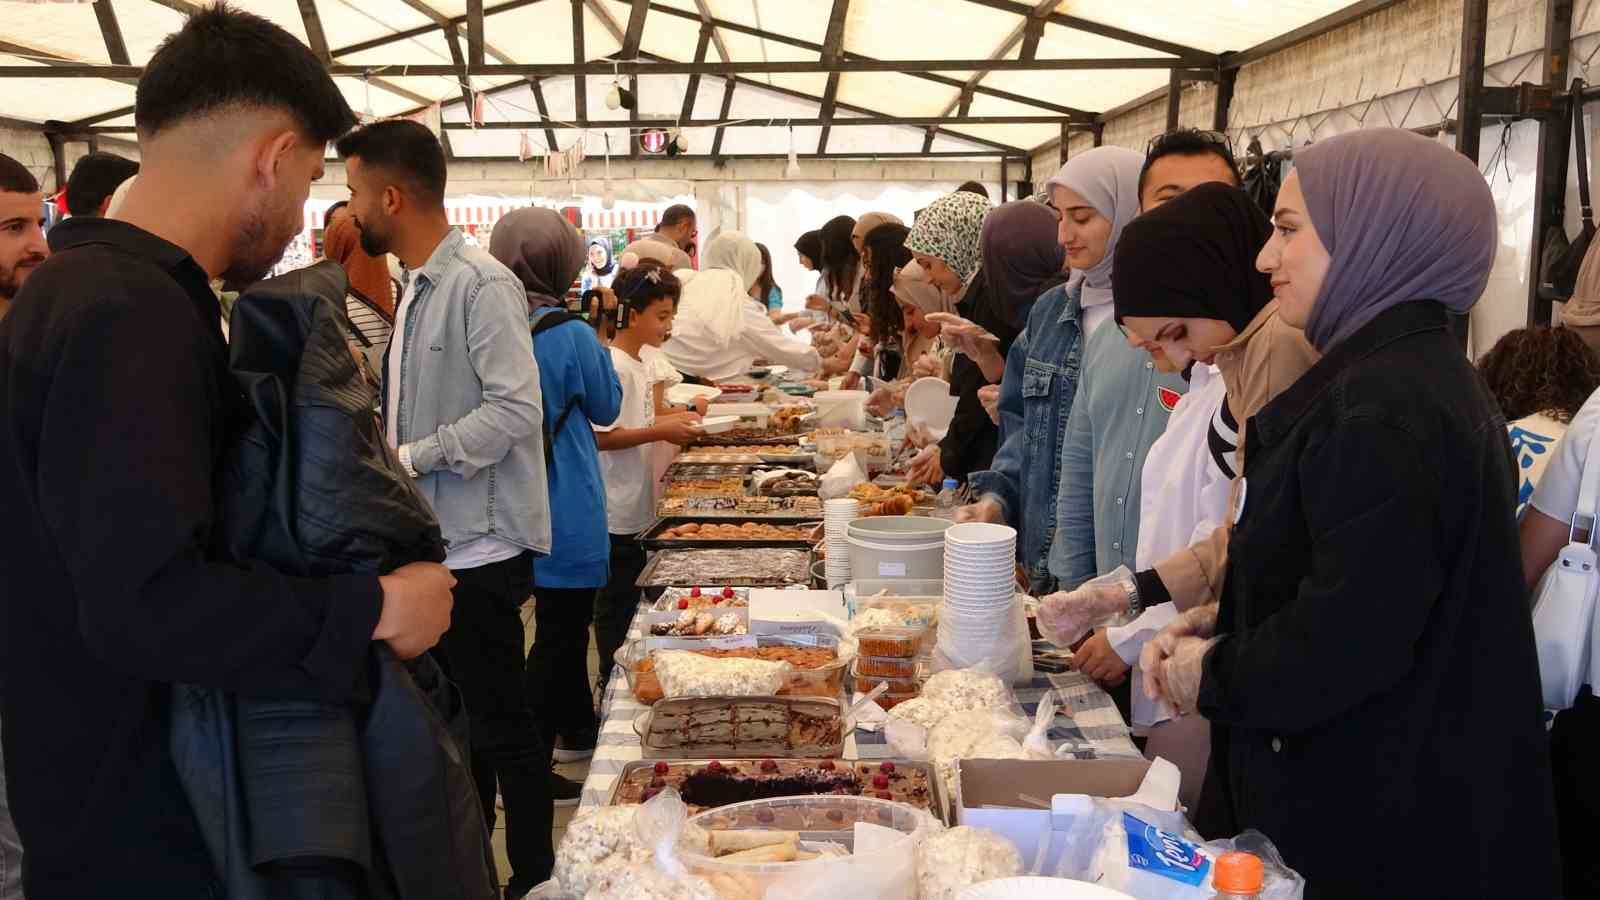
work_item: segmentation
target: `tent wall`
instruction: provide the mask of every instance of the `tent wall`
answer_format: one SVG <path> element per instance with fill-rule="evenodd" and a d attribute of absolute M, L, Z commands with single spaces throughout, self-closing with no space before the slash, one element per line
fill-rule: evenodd
<path fill-rule="evenodd" d="M 1363 127 L 1402 127 L 1430 131 L 1458 116 L 1458 79 L 1462 20 L 1460 0 L 1409 0 L 1239 69 L 1227 127 L 1238 152 L 1254 137 L 1269 151 L 1287 149 Z M 1483 130 L 1480 164 L 1497 199 L 1501 243 L 1489 289 L 1473 314 L 1472 353 L 1480 356 L 1503 334 L 1526 321 L 1528 258 L 1532 242 L 1533 198 L 1537 152 L 1537 123 L 1525 120 L 1508 126 L 1490 122 Z M 1545 27 L 1545 0 L 1491 0 L 1486 45 L 1486 86 L 1510 85 L 1540 79 Z M 1163 95 L 1107 118 L 1102 142 L 1143 152 L 1149 140 L 1166 128 L 1167 100 Z M 1577 0 L 1574 7 L 1571 67 L 1573 76 L 1600 76 L 1600 40 L 1600 0 Z M 1191 83 L 1181 93 L 1179 120 L 1184 126 L 1211 128 L 1217 92 L 1211 83 Z M 1059 148 L 1051 143 L 1033 156 L 1036 178 L 1059 167 Z M 1569 167 L 1568 231 L 1577 232 L 1576 167 Z M 1069 156 L 1092 148 L 1091 135 L 1076 132 L 1069 143 Z M 1438 134 L 1438 139 L 1453 146 L 1453 130 Z"/>

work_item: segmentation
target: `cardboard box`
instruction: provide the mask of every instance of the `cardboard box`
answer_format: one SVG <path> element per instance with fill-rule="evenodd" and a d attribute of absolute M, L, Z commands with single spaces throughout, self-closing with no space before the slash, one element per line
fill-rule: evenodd
<path fill-rule="evenodd" d="M 1051 830 L 1051 811 L 1022 800 L 1024 794 L 1048 805 L 1056 795 L 1084 795 L 1100 798 L 1127 797 L 1138 792 L 1153 763 L 1147 760 L 1130 758 L 1089 760 L 958 760 L 952 802 L 952 818 L 956 824 L 985 828 L 1003 835 L 1015 845 L 1027 866 L 1034 860 L 1046 832 Z M 1053 871 L 1063 843 L 1055 840 L 1042 872 Z"/>

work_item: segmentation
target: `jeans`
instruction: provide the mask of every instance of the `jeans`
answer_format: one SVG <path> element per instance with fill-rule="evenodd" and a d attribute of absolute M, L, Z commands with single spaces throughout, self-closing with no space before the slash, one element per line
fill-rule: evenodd
<path fill-rule="evenodd" d="M 540 587 L 535 589 L 535 641 L 527 659 L 525 687 L 529 705 L 535 717 L 544 743 L 552 748 L 557 735 L 586 742 L 598 731 L 598 721 L 587 676 L 587 654 L 596 593 L 594 588 L 569 589 Z"/>
<path fill-rule="evenodd" d="M 0 900 L 22 900 L 21 866 L 23 853 L 19 838 L 9 810 L 9 804 L 5 787 L 3 748 L 0 748 Z"/>
<path fill-rule="evenodd" d="M 613 671 L 615 654 L 625 643 L 631 623 L 638 611 L 640 592 L 635 585 L 646 564 L 646 554 L 633 535 L 611 534 L 610 581 L 596 596 L 594 621 L 599 661 L 599 673 L 598 684 L 602 691 Z"/>
<path fill-rule="evenodd" d="M 524 640 L 520 609 L 529 592 L 531 554 L 525 552 L 511 559 L 453 573 L 457 580 L 451 624 L 435 654 L 446 673 L 459 687 L 469 716 L 471 765 L 487 824 L 493 830 L 497 778 L 506 813 L 506 850 L 512 873 L 508 883 L 518 897 L 550 877 L 555 857 L 551 841 L 554 814 L 551 787 L 551 749 L 543 742 L 523 690 Z"/>

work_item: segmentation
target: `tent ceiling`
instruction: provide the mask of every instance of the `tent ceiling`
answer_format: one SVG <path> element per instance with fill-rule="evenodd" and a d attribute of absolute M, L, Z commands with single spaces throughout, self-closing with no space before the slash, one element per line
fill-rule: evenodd
<path fill-rule="evenodd" d="M 951 122 L 932 134 L 921 124 L 828 128 L 828 150 L 835 153 L 967 152 L 1017 155 L 1059 137 L 1063 110 L 1103 112 L 1167 84 L 1169 61 L 1214 68 L 1219 54 L 1242 51 L 1341 10 L 1349 0 L 1138 0 L 762 0 L 483 0 L 487 70 L 469 77 L 472 89 L 487 93 L 486 119 L 511 124 L 484 132 L 448 131 L 458 156 L 516 156 L 525 129 L 535 150 L 544 150 L 547 134 L 527 79 L 514 72 L 494 72 L 496 64 L 573 65 L 573 2 L 582 2 L 584 62 L 601 61 L 586 77 L 591 156 L 604 144 L 597 122 L 609 119 L 614 152 L 626 154 L 628 113 L 603 106 L 611 79 L 603 61 L 620 53 L 633 15 L 644 14 L 639 49 L 643 64 L 695 63 L 705 21 L 713 25 L 703 61 L 710 64 L 802 63 L 822 66 L 829 33 L 841 34 L 840 64 L 859 67 L 869 60 L 1002 60 L 1019 67 L 1042 61 L 1095 59 L 1152 60 L 1157 68 L 958 70 L 914 73 L 875 71 L 738 72 L 727 119 L 806 120 L 792 130 L 799 153 L 815 151 L 831 114 L 922 118 L 1020 116 L 1037 119 L 1023 123 Z M 441 21 L 453 21 L 463 53 L 467 48 L 468 0 L 311 0 L 335 63 L 370 71 L 339 70 L 338 84 L 354 109 L 377 117 L 411 113 L 423 98 L 443 103 L 446 121 L 465 122 L 461 79 Z M 5 29 L 0 117 L 40 122 L 93 119 L 132 105 L 131 85 L 101 77 L 38 78 L 18 67 L 113 64 L 93 3 L 29 4 L 0 0 Z M 689 128 L 690 154 L 707 154 L 720 130 L 725 154 L 788 152 L 790 130 L 783 125 L 719 129 L 726 81 L 708 72 L 699 77 L 691 119 L 708 124 Z M 113 10 L 132 66 L 145 65 L 164 37 L 181 26 L 187 0 L 100 0 Z M 639 75 L 640 120 L 670 122 L 682 114 L 688 74 Z M 539 78 L 558 146 L 568 146 L 584 134 L 574 103 L 572 74 Z M 307 41 L 300 0 L 234 0 L 234 6 L 262 15 Z M 842 29 L 829 32 L 835 4 L 843 4 Z M 127 127 L 126 116 L 104 119 L 100 127 Z"/>

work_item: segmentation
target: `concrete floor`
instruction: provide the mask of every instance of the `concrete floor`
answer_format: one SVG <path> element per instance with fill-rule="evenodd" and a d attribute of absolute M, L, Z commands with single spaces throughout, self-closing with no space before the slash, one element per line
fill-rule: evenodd
<path fill-rule="evenodd" d="M 498 874 L 503 886 L 510 873 L 510 867 L 506 855 L 503 810 L 497 812 L 495 829 L 492 835 L 492 842 Z M 559 847 L 567 825 L 576 813 L 577 807 L 556 808 L 552 836 L 552 846 Z M 590 763 L 586 761 L 556 766 L 554 771 L 580 784 L 587 778 Z M 522 609 L 526 645 L 531 648 L 534 638 L 533 600 L 529 600 Z M 589 679 L 591 683 L 597 678 L 598 660 L 595 641 L 591 630 L 588 658 Z"/>

